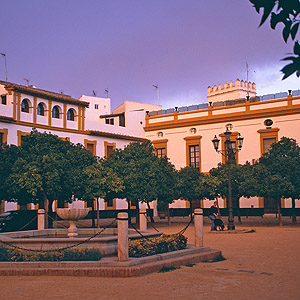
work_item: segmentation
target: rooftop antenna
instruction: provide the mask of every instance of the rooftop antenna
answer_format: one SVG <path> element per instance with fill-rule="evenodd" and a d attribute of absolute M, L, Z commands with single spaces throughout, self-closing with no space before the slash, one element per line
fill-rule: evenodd
<path fill-rule="evenodd" d="M 249 98 L 249 74 L 250 72 L 254 72 L 255 74 L 255 71 L 249 70 L 249 67 L 247 61 L 246 63 L 246 70 L 243 72 L 246 72 L 246 76 L 247 80 L 246 78 L 247 84 L 247 98 Z"/>
<path fill-rule="evenodd" d="M 25 86 L 29 86 L 29 79 L 25 78 L 22 79 L 24 80 L 28 83 L 26 84 L 25 85 Z"/>
<path fill-rule="evenodd" d="M 156 90 L 157 92 L 158 104 L 158 106 L 160 102 L 159 91 L 159 87 L 157 83 L 156 85 L 152 85 Z"/>
<path fill-rule="evenodd" d="M 108 98 L 109 89 L 107 88 L 106 87 L 105 92 L 106 98 Z"/>
<path fill-rule="evenodd" d="M 93 96 L 96 97 L 96 92 L 97 91 L 93 90 Z"/>
<path fill-rule="evenodd" d="M 5 59 L 5 65 L 6 79 L 6 83 L 8 81 L 7 74 L 7 68 L 6 55 L 5 53 L 0 53 L 0 55 L 2 55 Z"/>

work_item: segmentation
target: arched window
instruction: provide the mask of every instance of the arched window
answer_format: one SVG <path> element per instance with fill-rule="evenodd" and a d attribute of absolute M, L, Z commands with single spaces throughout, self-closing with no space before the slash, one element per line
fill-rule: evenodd
<path fill-rule="evenodd" d="M 59 120 L 60 116 L 60 111 L 58 106 L 54 106 L 52 110 L 52 118 L 58 118 Z"/>
<path fill-rule="evenodd" d="M 74 110 L 73 109 L 69 109 L 67 112 L 67 120 L 74 121 L 75 117 Z"/>
<path fill-rule="evenodd" d="M 29 100 L 27 99 L 23 99 L 21 105 L 21 111 L 24 112 L 29 113 Z"/>
<path fill-rule="evenodd" d="M 44 116 L 45 114 L 45 110 L 44 105 L 41 101 L 38 105 L 37 110 L 37 115 Z"/>

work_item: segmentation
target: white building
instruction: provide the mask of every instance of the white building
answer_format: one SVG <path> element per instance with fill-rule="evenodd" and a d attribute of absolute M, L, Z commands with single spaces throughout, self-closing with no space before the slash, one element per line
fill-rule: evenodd
<path fill-rule="evenodd" d="M 92 97 L 83 95 L 78 100 L 66 95 L 39 89 L 33 86 L 27 86 L 1 81 L 0 82 L 0 140 L 9 144 L 20 145 L 22 141 L 22 137 L 30 133 L 33 127 L 42 132 L 50 132 L 62 138 L 66 138 L 75 144 L 79 142 L 94 154 L 101 157 L 106 156 L 115 148 L 121 148 L 133 141 L 140 141 L 144 140 L 144 130 L 145 114 L 146 110 L 161 109 L 161 106 L 127 101 L 119 108 L 111 114 L 111 100 L 107 98 Z M 1 201 L 1 210 L 9 210 L 17 208 L 15 203 L 5 203 Z M 108 117 L 116 119 L 116 115 L 123 116 L 122 121 L 116 122 L 114 127 L 107 121 Z M 115 209 L 117 205 L 115 200 L 110 208 L 101 200 L 100 205 L 101 209 L 107 208 Z M 126 202 L 120 200 L 118 203 L 118 208 L 127 208 Z"/>

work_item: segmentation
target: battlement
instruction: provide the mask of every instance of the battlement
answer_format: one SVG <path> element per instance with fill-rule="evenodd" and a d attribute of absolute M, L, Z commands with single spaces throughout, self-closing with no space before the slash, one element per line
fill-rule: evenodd
<path fill-rule="evenodd" d="M 251 82 L 246 81 L 237 79 L 234 84 L 232 80 L 229 83 L 229 85 L 226 81 L 223 86 L 220 82 L 219 86 L 215 85 L 212 87 L 209 86 L 207 89 L 207 94 L 208 102 L 212 102 L 212 103 L 220 101 L 233 100 L 244 98 L 249 94 L 250 98 L 257 96 L 256 95 L 256 84 Z"/>

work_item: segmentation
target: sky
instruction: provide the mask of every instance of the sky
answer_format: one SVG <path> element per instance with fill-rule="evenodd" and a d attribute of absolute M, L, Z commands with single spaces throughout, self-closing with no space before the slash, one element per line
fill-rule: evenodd
<path fill-rule="evenodd" d="M 0 53 L 6 53 L 8 81 L 24 85 L 27 78 L 30 84 L 42 89 L 71 95 L 74 99 L 83 95 L 93 95 L 94 90 L 99 97 L 105 97 L 107 88 L 113 109 L 126 100 L 159 104 L 166 108 L 203 103 L 207 103 L 207 87 L 227 82 L 247 79 L 246 62 L 249 66 L 248 80 L 257 84 L 257 94 L 260 95 L 298 89 L 300 80 L 294 75 L 283 81 L 280 69 L 287 63 L 280 60 L 292 52 L 292 43 L 284 44 L 279 26 L 274 32 L 267 23 L 258 29 L 260 18 L 248 0 L 83 0 L 0 0 L 1 14 L 0 37 Z M 5 57 L 0 56 L 0 80 L 5 80 Z M 159 85 L 159 98 L 157 91 L 152 85 Z"/>

